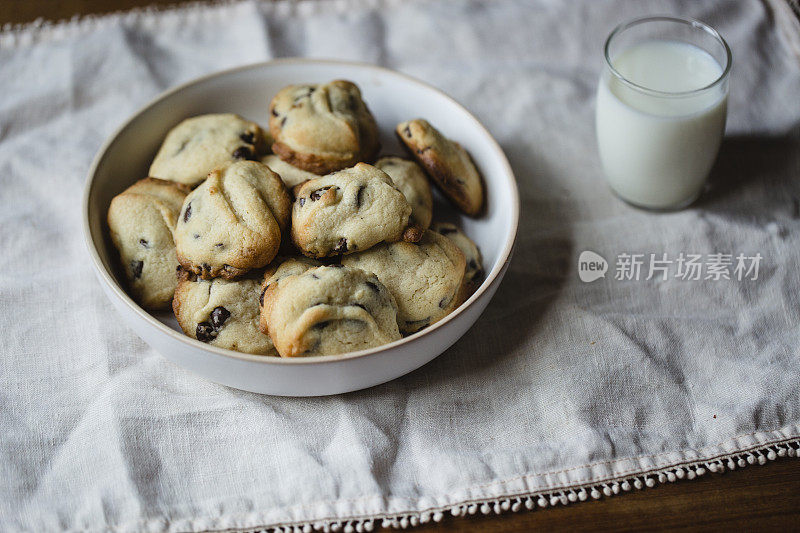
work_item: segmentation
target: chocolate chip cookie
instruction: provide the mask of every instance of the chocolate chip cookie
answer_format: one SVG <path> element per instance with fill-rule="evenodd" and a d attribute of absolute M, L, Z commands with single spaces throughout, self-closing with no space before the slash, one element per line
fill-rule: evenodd
<path fill-rule="evenodd" d="M 229 280 L 239 277 L 251 269 L 266 265 L 277 255 L 282 233 L 288 226 L 291 203 L 289 194 L 280 177 L 262 163 L 254 161 L 238 161 L 219 167 L 210 173 L 208 179 L 186 197 L 175 231 L 175 240 L 178 261 L 186 269 L 205 279 L 221 276 Z"/>
<path fill-rule="evenodd" d="M 449 238 L 461 250 L 465 257 L 466 263 L 466 267 L 464 281 L 464 288 L 465 290 L 464 299 L 477 289 L 484 277 L 484 271 L 482 263 L 482 257 L 476 244 L 459 228 L 455 225 L 450 223 L 438 222 L 431 225 L 431 230 Z"/>
<path fill-rule="evenodd" d="M 295 257 L 277 257 L 265 271 L 260 291 L 259 299 L 259 303 L 262 309 L 264 305 L 264 297 L 267 290 L 270 286 L 276 287 L 284 278 L 294 275 L 301 274 L 307 270 L 318 267 L 323 265 L 319 261 L 302 256 Z M 261 311 L 260 327 L 262 332 L 268 335 L 268 328 L 266 320 L 267 313 Z"/>
<path fill-rule="evenodd" d="M 433 201 L 429 182 L 423 170 L 413 161 L 393 156 L 381 157 L 375 164 L 375 167 L 385 172 L 391 178 L 395 185 L 404 195 L 412 208 L 409 224 L 417 226 L 423 231 L 429 227 L 432 219 L 433 207 Z"/>
<path fill-rule="evenodd" d="M 351 253 L 368 248 L 383 241 L 391 242 L 406 238 L 411 241 L 419 238 L 413 230 L 406 233 L 411 207 L 402 192 L 397 189 L 389 176 L 371 165 L 360 163 L 353 167 L 311 180 L 296 188 L 292 214 L 292 238 L 298 248 L 308 257 L 327 257 Z"/>
<path fill-rule="evenodd" d="M 342 264 L 376 274 L 393 295 L 398 306 L 398 320 L 400 331 L 404 333 L 412 333 L 430 325 L 444 317 L 460 304 L 461 288 L 465 271 L 465 259 L 463 254 L 451 240 L 437 233 L 427 230 L 418 243 L 401 242 L 382 244 L 363 252 L 343 257 Z"/>
<path fill-rule="evenodd" d="M 175 271 L 178 264 L 173 238 L 173 234 L 182 204 L 189 191 L 187 187 L 173 182 L 152 178 L 144 178 L 113 198 L 107 216 L 111 239 L 119 254 L 121 264 L 131 295 L 142 307 L 155 310 L 169 308 L 176 284 Z"/>
<path fill-rule="evenodd" d="M 178 322 L 185 334 L 200 341 L 222 348 L 260 355 L 277 355 L 271 339 L 259 330 L 259 296 L 260 278 L 245 278 L 237 280 L 228 280 L 221 278 L 203 280 L 188 272 L 181 271 L 173 302 L 173 311 Z"/>
<path fill-rule="evenodd" d="M 279 175 L 286 186 L 290 189 L 307 181 L 319 177 L 318 175 L 306 171 L 293 166 L 287 163 L 274 154 L 271 154 L 264 157 L 261 161 L 268 166 L 271 170 Z"/>
<path fill-rule="evenodd" d="M 480 213 L 484 200 L 484 194 L 482 178 L 466 150 L 457 143 L 447 138 L 424 119 L 417 119 L 397 124 L 396 133 L 410 153 L 432 178 L 444 193 L 460 210 L 472 217 Z"/>
<path fill-rule="evenodd" d="M 185 184 L 192 187 L 205 180 L 209 172 L 219 165 L 236 160 L 257 160 L 266 152 L 268 147 L 266 134 L 257 124 L 234 114 L 206 114 L 186 119 L 171 130 L 166 137 L 150 167 L 148 175 Z"/>
<path fill-rule="evenodd" d="M 299 273 L 286 275 L 278 279 L 274 276 L 268 280 L 261 311 L 262 319 L 276 348 L 281 356 L 287 357 L 340 354 L 379 346 L 401 338 L 397 323 L 397 306 L 391 294 L 375 275 L 338 265 L 332 265 L 307 269 Z"/>
<path fill-rule="evenodd" d="M 289 164 L 307 171 L 322 175 L 351 166 L 362 161 L 370 161 L 376 157 L 380 149 L 378 129 L 374 118 L 361 97 L 360 89 L 350 81 L 337 80 L 326 84 L 309 84 L 291 85 L 278 92 L 270 104 L 269 129 L 275 140 L 271 150 Z"/>

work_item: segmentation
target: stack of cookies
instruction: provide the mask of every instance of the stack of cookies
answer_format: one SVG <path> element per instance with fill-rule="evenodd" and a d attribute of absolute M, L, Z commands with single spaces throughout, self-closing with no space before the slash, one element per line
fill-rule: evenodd
<path fill-rule="evenodd" d="M 356 84 L 339 80 L 324 84 L 293 85 L 280 90 L 269 105 L 269 132 L 233 113 L 205 115 L 186 119 L 169 132 L 152 163 L 148 175 L 111 200 L 108 215 L 109 228 L 131 296 L 147 310 L 172 309 L 184 333 L 204 343 L 247 353 L 288 357 L 337 354 L 377 347 L 432 325 L 456 308 L 479 286 L 483 276 L 480 252 L 472 241 L 454 224 L 434 223 L 431 179 L 457 208 L 471 216 L 479 216 L 484 204 L 484 184 L 468 153 L 421 118 L 398 124 L 396 133 L 414 160 L 393 156 L 380 157 L 379 129 Z"/>

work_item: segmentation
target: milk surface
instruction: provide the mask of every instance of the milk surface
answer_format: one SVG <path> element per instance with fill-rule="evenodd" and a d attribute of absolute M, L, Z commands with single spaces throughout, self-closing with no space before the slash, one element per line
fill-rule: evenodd
<path fill-rule="evenodd" d="M 700 48 L 687 43 L 655 40 L 633 46 L 619 53 L 612 61 L 615 69 L 626 79 L 644 88 L 672 94 L 664 95 L 635 90 L 606 70 L 600 80 L 597 98 L 597 134 L 601 160 L 611 187 L 624 199 L 634 204 L 652 208 L 678 208 L 692 202 L 699 194 L 716 157 L 724 130 L 727 104 L 727 83 L 686 95 L 674 94 L 703 89 L 722 76 L 722 68 L 712 56 Z"/>

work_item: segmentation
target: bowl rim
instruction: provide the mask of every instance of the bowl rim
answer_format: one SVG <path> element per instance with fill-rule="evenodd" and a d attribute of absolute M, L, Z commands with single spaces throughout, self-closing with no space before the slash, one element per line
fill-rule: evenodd
<path fill-rule="evenodd" d="M 329 59 L 305 58 L 282 58 L 243 65 L 210 73 L 184 82 L 161 93 L 139 108 L 106 138 L 93 159 L 88 171 L 81 204 L 84 240 L 92 263 L 101 280 L 128 309 L 160 332 L 190 347 L 228 358 L 271 365 L 314 364 L 330 364 L 379 354 L 412 342 L 441 328 L 461 314 L 493 285 L 510 260 L 517 237 L 520 207 L 519 192 L 513 171 L 501 147 L 488 130 L 462 105 L 452 97 L 428 83 L 402 72 L 364 62 Z M 373 70 L 382 75 L 397 76 L 436 93 L 447 100 L 463 113 L 470 122 L 488 138 L 491 150 L 505 171 L 504 178 L 508 183 L 512 199 L 511 206 L 511 227 L 506 237 L 497 262 L 474 293 L 457 308 L 438 322 L 411 335 L 378 347 L 343 354 L 300 357 L 272 357 L 245 353 L 217 347 L 203 343 L 169 327 L 136 303 L 118 284 L 104 265 L 92 237 L 89 216 L 89 201 L 95 182 L 96 172 L 108 149 L 129 125 L 159 102 L 193 85 L 242 71 L 258 69 L 275 65 L 294 65 L 312 65 L 316 64 Z"/>

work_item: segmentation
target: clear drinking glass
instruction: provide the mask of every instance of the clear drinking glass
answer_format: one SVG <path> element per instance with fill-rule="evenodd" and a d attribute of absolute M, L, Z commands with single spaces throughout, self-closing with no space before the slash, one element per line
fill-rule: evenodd
<path fill-rule="evenodd" d="M 620 25 L 610 35 L 604 44 L 605 62 L 597 92 L 596 125 L 599 152 L 605 174 L 613 191 L 624 200 L 637 206 L 652 209 L 679 209 L 692 203 L 700 194 L 718 153 L 725 127 L 731 56 L 729 46 L 715 29 L 699 21 L 665 16 L 658 16 L 634 20 Z"/>

